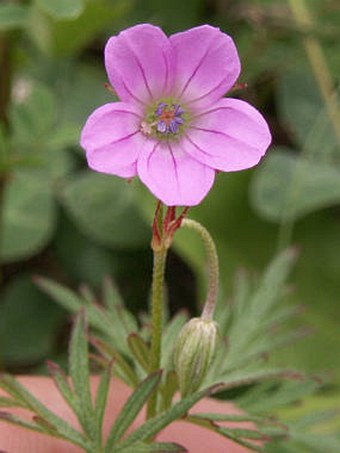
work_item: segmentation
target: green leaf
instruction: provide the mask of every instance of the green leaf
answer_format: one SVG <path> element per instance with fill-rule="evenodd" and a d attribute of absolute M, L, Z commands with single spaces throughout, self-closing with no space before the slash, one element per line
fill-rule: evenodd
<path fill-rule="evenodd" d="M 149 443 L 138 442 L 122 450 L 123 453 L 150 453 L 154 452 L 161 453 L 169 453 L 171 452 L 184 453 L 188 451 L 182 446 L 178 444 L 174 443 L 165 443 L 161 442 Z"/>
<path fill-rule="evenodd" d="M 82 12 L 84 8 L 84 0 L 36 0 L 36 4 L 54 18 L 57 19 L 73 19 L 79 16 Z"/>
<path fill-rule="evenodd" d="M 38 171 L 14 172 L 5 187 L 4 199 L 1 244 L 1 256 L 3 261 L 10 262 L 29 257 L 41 250 L 50 240 L 53 232 L 55 216 L 55 207 L 52 194 L 52 189 L 45 175 Z"/>
<path fill-rule="evenodd" d="M 145 246 L 149 238 L 149 230 L 134 205 L 133 194 L 124 181 L 115 177 L 93 173 L 86 172 L 72 177 L 62 190 L 62 202 L 78 227 L 83 233 L 100 244 L 114 248 L 133 248 Z"/>
<path fill-rule="evenodd" d="M 227 428 L 223 426 L 218 425 L 208 419 L 202 419 L 204 418 L 189 415 L 186 419 L 187 421 L 204 428 L 208 429 L 225 437 L 226 437 L 236 443 L 246 447 L 253 451 L 257 451 L 260 452 L 264 451 L 263 446 L 250 442 L 245 439 L 252 439 L 262 441 L 270 439 L 259 431 L 246 429 L 234 428 Z"/>
<path fill-rule="evenodd" d="M 298 219 L 314 211 L 338 204 L 340 200 L 340 170 L 333 164 L 307 160 L 288 150 L 279 148 L 268 157 L 264 164 L 255 175 L 250 192 L 251 201 L 254 208 L 262 217 L 270 221 L 279 222 Z"/>
<path fill-rule="evenodd" d="M 109 309 L 111 313 L 115 313 L 116 312 L 117 306 L 123 306 L 124 302 L 116 284 L 115 283 L 109 276 L 106 276 L 103 281 L 103 290 L 102 288 L 103 296 L 103 300 L 105 304 L 105 306 Z"/>
<path fill-rule="evenodd" d="M 128 386 L 133 388 L 137 386 L 139 382 L 139 379 L 134 369 L 131 365 L 124 357 L 124 355 L 119 353 L 112 345 L 105 342 L 96 338 L 91 339 L 93 345 L 95 346 L 103 357 L 107 359 L 108 362 L 114 360 L 114 370 L 118 377 L 124 381 Z"/>
<path fill-rule="evenodd" d="M 55 436 L 66 439 L 82 448 L 87 452 L 92 453 L 92 446 L 87 442 L 82 434 L 81 434 L 70 425 L 66 423 L 63 419 L 53 413 L 48 409 L 38 400 L 21 384 L 10 375 L 5 374 L 0 376 L 0 387 L 7 393 L 21 402 L 26 405 L 26 407 L 55 428 L 56 432 Z M 36 428 L 41 432 L 42 428 L 38 425 L 28 426 L 30 430 Z M 12 418 L 13 423 L 16 423 Z"/>
<path fill-rule="evenodd" d="M 59 392 L 63 397 L 66 403 L 76 412 L 76 399 L 74 394 L 71 388 L 67 377 L 59 365 L 53 362 L 49 361 L 48 360 L 47 365 L 49 373 L 53 380 Z"/>
<path fill-rule="evenodd" d="M 238 444 L 248 448 L 253 451 L 262 452 L 264 451 L 264 448 L 258 445 L 253 443 L 246 440 L 242 437 L 240 435 L 242 431 L 247 431 L 249 436 L 254 436 L 252 438 L 256 440 L 264 440 L 263 434 L 259 434 L 255 431 L 247 430 L 236 430 L 223 427 L 217 427 L 214 431 L 231 440 Z"/>
<path fill-rule="evenodd" d="M 97 426 L 95 423 L 94 410 L 92 402 L 90 387 L 89 358 L 88 360 L 88 346 L 85 331 L 85 315 L 82 310 L 76 318 L 71 337 L 69 348 L 69 369 L 75 394 L 77 395 L 78 408 L 77 415 L 80 423 L 85 431 L 92 440 L 98 437 Z"/>
<path fill-rule="evenodd" d="M 277 347 L 289 340 L 294 338 L 290 332 L 285 332 L 285 334 L 280 334 L 279 339 L 271 338 L 269 327 L 276 322 L 275 314 L 278 308 L 286 282 L 289 273 L 296 258 L 296 251 L 293 249 L 288 249 L 275 257 L 268 267 L 253 294 L 244 291 L 245 287 L 244 284 L 237 287 L 242 293 L 242 297 L 236 297 L 236 301 L 241 301 L 241 307 L 235 307 L 235 311 L 231 309 L 231 318 L 230 325 L 225 326 L 227 330 L 220 332 L 229 338 L 228 348 L 224 362 L 215 361 L 215 366 L 220 371 L 219 379 L 229 378 L 230 370 L 234 369 L 237 370 L 242 365 L 247 367 L 251 359 L 255 359 L 263 352 L 269 352 L 275 347 Z M 247 294 L 249 298 L 245 304 L 244 298 Z"/>
<path fill-rule="evenodd" d="M 218 385 L 214 387 L 211 387 L 192 394 L 178 402 L 170 409 L 166 412 L 158 415 L 150 419 L 125 438 L 123 441 L 116 445 L 116 451 L 119 452 L 139 441 L 142 441 L 155 435 L 175 420 L 181 418 L 196 402 L 209 395 L 215 390 L 217 390 Z"/>
<path fill-rule="evenodd" d="M 266 369 L 242 370 L 235 371 L 229 374 L 220 385 L 219 391 L 232 389 L 246 385 L 260 383 L 267 380 L 297 379 L 302 379 L 306 377 L 299 371 L 289 369 L 279 368 L 268 368 Z"/>
<path fill-rule="evenodd" d="M 147 377 L 136 389 L 126 402 L 115 422 L 109 434 L 106 446 L 106 452 L 109 453 L 113 447 L 125 433 L 149 398 L 160 382 L 161 376 L 161 372 L 155 372 Z"/>
<path fill-rule="evenodd" d="M 0 397 L 0 407 L 9 408 L 19 407 L 22 408 L 26 408 L 26 405 L 14 398 Z"/>
<path fill-rule="evenodd" d="M 126 329 L 123 317 L 126 311 L 121 307 L 117 307 L 114 315 L 110 316 L 105 312 L 104 308 L 96 304 L 88 304 L 85 299 L 80 297 L 72 291 L 56 282 L 46 278 L 38 276 L 35 279 L 36 284 L 53 299 L 63 307 L 76 314 L 82 307 L 86 307 L 89 324 L 110 339 L 120 351 L 127 353 L 129 350 L 126 343 L 126 338 L 129 333 Z"/>
<path fill-rule="evenodd" d="M 24 419 L 13 414 L 1 411 L 0 414 L 0 421 L 3 422 L 11 424 L 33 431 L 41 433 L 45 433 L 46 432 L 44 428 L 43 427 L 31 422 Z"/>
<path fill-rule="evenodd" d="M 24 27 L 26 24 L 29 12 L 29 7 L 27 6 L 5 4 L 0 6 L 0 31 L 5 31 L 13 29 L 18 28 Z"/>
<path fill-rule="evenodd" d="M 56 339 L 65 318 L 65 312 L 54 304 L 32 284 L 30 276 L 25 275 L 21 275 L 11 281 L 2 297 L 2 302 L 0 308 L 0 361 L 8 366 L 28 366 L 46 359 L 49 355 L 53 353 L 56 345 Z"/>
<path fill-rule="evenodd" d="M 80 309 L 84 307 L 84 303 L 83 299 L 79 297 L 76 293 L 72 291 L 60 284 L 50 279 L 40 276 L 35 276 L 34 279 L 35 283 L 45 292 L 62 306 L 73 313 L 77 313 Z"/>
<path fill-rule="evenodd" d="M 98 437 L 101 443 L 102 440 L 101 437 L 103 426 L 103 422 L 106 406 L 108 395 L 109 388 L 111 380 L 112 374 L 113 363 L 111 361 L 108 365 L 102 374 L 97 391 L 96 395 L 95 406 L 95 416 L 96 420 Z"/>
<path fill-rule="evenodd" d="M 149 372 L 150 362 L 150 351 L 148 346 L 144 340 L 136 333 L 131 333 L 128 337 L 128 344 L 131 351 L 134 357 L 144 370 L 145 372 Z"/>
<path fill-rule="evenodd" d="M 196 414 L 190 415 L 190 419 L 196 418 L 208 420 L 216 422 L 226 421 L 235 422 L 253 422 L 259 424 L 272 424 L 277 422 L 270 418 L 262 416 L 247 414 L 243 415 L 239 415 L 220 413 L 194 413 Z"/>

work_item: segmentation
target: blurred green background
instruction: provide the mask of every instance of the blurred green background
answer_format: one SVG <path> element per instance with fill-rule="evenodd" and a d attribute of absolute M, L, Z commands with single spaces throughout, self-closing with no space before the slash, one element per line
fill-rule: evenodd
<path fill-rule="evenodd" d="M 215 186 L 200 206 L 191 210 L 191 216 L 204 224 L 216 240 L 221 263 L 221 294 L 224 299 L 231 298 L 234 275 L 242 267 L 258 275 L 278 251 L 292 244 L 298 248 L 300 254 L 291 282 L 290 301 L 306 307 L 301 313 L 302 322 L 313 329 L 313 334 L 276 355 L 272 361 L 314 372 L 324 370 L 332 373 L 334 390 L 340 385 L 340 109 L 337 96 L 340 70 L 340 3 L 336 0 L 291 1 L 271 0 L 62 0 L 1 1 L 0 8 L 0 219 L 1 267 L 0 340 L 0 368 L 17 373 L 43 372 L 42 364 L 47 357 L 60 362 L 64 360 L 69 328 L 69 316 L 34 285 L 32 274 L 46 275 L 74 289 L 86 283 L 98 292 L 105 275 L 112 275 L 118 284 L 129 308 L 136 313 L 147 308 L 152 257 L 149 249 L 150 227 L 155 201 L 136 179 L 129 184 L 123 180 L 89 172 L 78 144 L 80 130 L 90 112 L 99 105 L 112 100 L 112 94 L 105 89 L 106 76 L 101 53 L 108 37 L 133 24 L 147 22 L 160 25 L 168 34 L 205 23 L 217 26 L 233 37 L 239 50 L 243 68 L 240 80 L 248 87 L 232 94 L 253 103 L 269 121 L 274 143 L 259 168 L 234 174 L 219 174 Z M 198 239 L 186 231 L 179 231 L 169 261 L 167 277 L 171 312 L 185 306 L 196 314 L 204 289 L 204 254 Z"/>

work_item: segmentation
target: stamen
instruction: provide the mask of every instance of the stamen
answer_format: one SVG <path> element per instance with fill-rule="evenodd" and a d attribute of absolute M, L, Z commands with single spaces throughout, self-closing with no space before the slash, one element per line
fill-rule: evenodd
<path fill-rule="evenodd" d="M 140 126 L 140 130 L 143 134 L 150 137 L 153 133 L 157 132 L 163 135 L 168 134 L 177 134 L 179 131 L 179 127 L 184 124 L 184 120 L 181 116 L 185 113 L 181 106 L 177 104 L 168 104 L 164 102 L 160 102 L 154 111 L 154 113 L 148 116 L 148 121 L 143 121 Z"/>
<path fill-rule="evenodd" d="M 179 126 L 184 122 L 181 116 L 184 112 L 184 111 L 178 104 L 174 104 L 171 106 L 163 102 L 158 104 L 155 114 L 159 119 L 157 126 L 157 131 L 163 134 L 170 133 L 176 134 L 179 130 Z"/>

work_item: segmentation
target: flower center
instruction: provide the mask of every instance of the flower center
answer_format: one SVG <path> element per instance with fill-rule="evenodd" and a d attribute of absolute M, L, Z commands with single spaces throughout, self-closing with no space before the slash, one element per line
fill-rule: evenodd
<path fill-rule="evenodd" d="M 158 117 L 157 127 L 157 131 L 163 134 L 173 133 L 173 134 L 177 133 L 180 125 L 183 124 L 182 114 L 184 113 L 183 109 L 177 104 L 173 104 L 170 106 L 165 103 L 159 103 L 155 112 L 156 117 Z"/>
<path fill-rule="evenodd" d="M 155 110 L 153 110 L 151 114 L 148 115 L 147 120 L 141 123 L 141 132 L 149 136 L 154 133 L 158 133 L 162 136 L 166 136 L 173 135 L 178 133 L 181 125 L 185 122 L 182 116 L 184 112 L 180 105 L 172 103 L 159 102 Z"/>

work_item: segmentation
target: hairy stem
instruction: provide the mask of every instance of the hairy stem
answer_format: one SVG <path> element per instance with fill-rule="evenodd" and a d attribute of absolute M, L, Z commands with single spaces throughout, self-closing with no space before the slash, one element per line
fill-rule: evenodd
<path fill-rule="evenodd" d="M 151 302 L 152 334 L 151 332 L 151 349 L 150 372 L 156 371 L 160 368 L 161 348 L 163 317 L 163 301 L 164 279 L 167 250 L 164 246 L 154 250 L 153 275 L 152 279 Z M 157 408 L 157 393 L 154 393 L 149 400 L 147 410 L 147 419 L 151 418 L 156 414 Z"/>
<path fill-rule="evenodd" d="M 204 227 L 198 222 L 191 219 L 186 219 L 186 218 L 182 220 L 181 226 L 190 228 L 196 231 L 200 236 L 204 244 L 207 256 L 208 262 L 208 268 L 209 272 L 208 277 L 208 290 L 206 299 L 202 313 L 201 317 L 208 320 L 212 320 L 215 308 L 218 289 L 219 283 L 219 265 L 217 252 L 215 244 L 211 236 L 205 227 Z"/>

